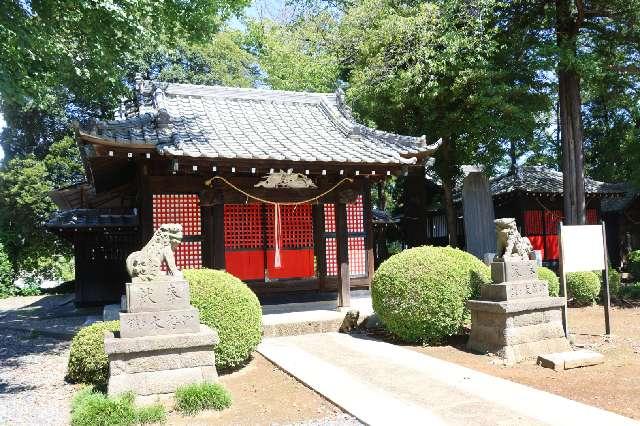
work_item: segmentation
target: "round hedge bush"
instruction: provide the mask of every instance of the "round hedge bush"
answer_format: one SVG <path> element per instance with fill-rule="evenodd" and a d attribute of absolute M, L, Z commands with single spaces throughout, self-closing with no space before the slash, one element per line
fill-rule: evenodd
<path fill-rule="evenodd" d="M 250 288 L 238 278 L 226 272 L 208 269 L 194 269 L 182 271 L 190 286 L 191 303 L 199 310 L 201 322 L 218 330 L 220 342 L 215 348 L 216 365 L 219 369 L 226 370 L 235 368 L 245 364 L 261 340 L 262 330 L 262 313 L 260 304 L 256 296 Z"/>
<path fill-rule="evenodd" d="M 629 272 L 633 275 L 634 279 L 640 280 L 640 250 L 636 250 L 629 253 L 628 258 L 628 268 Z"/>
<path fill-rule="evenodd" d="M 86 327 L 81 328 L 72 339 L 66 377 L 67 380 L 73 383 L 84 383 L 95 387 L 101 390 L 106 390 L 109 372 L 108 358 L 105 352 L 104 343 L 104 331 L 118 331 L 120 326 L 119 321 L 109 321 L 107 322 L 97 322 Z"/>
<path fill-rule="evenodd" d="M 371 295 L 374 310 L 388 330 L 407 342 L 437 343 L 445 337 L 457 333 L 468 315 L 465 305 L 466 301 L 479 293 L 479 286 L 490 282 L 490 269 L 471 254 L 449 247 L 424 246 L 406 250 L 390 257 L 380 265 L 374 276 L 371 287 Z"/>
<path fill-rule="evenodd" d="M 577 304 L 584 304 L 589 305 L 594 303 L 598 298 L 601 288 L 601 281 L 599 276 L 593 272 L 573 272 L 567 274 L 567 291 Z"/>
<path fill-rule="evenodd" d="M 621 275 L 617 270 L 609 266 L 608 272 L 609 280 L 609 286 L 610 296 L 618 300 L 622 295 Z"/>
<path fill-rule="evenodd" d="M 538 267 L 537 271 L 537 275 L 538 279 L 545 281 L 548 283 L 549 296 L 556 297 L 559 295 L 560 284 L 559 279 L 555 272 L 548 268 L 544 267 Z"/>

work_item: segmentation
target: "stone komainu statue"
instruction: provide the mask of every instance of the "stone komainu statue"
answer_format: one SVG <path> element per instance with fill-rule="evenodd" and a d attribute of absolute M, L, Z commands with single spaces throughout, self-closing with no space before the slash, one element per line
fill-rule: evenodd
<path fill-rule="evenodd" d="M 496 259 L 507 260 L 530 260 L 533 253 L 533 248 L 528 238 L 521 236 L 517 228 L 515 218 L 501 218 L 494 221 L 496 229 L 497 244 Z"/>
<path fill-rule="evenodd" d="M 183 236 L 182 225 L 178 224 L 162 224 L 155 232 L 151 239 L 140 251 L 136 251 L 132 253 L 127 257 L 126 262 L 127 270 L 133 281 L 144 281 L 165 280 L 169 276 L 162 271 L 162 261 L 166 262 L 170 275 L 174 278 L 181 278 L 182 274 L 175 264 L 174 250 L 181 243 Z"/>

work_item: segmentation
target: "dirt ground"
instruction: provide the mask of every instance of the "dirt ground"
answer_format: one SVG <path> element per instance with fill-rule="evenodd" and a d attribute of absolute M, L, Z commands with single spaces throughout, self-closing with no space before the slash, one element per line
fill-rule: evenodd
<path fill-rule="evenodd" d="M 233 400 L 232 406 L 222 412 L 206 411 L 192 417 L 182 417 L 175 413 L 170 414 L 167 424 L 176 425 L 209 425 L 213 424 L 236 425 L 320 424 L 344 424 L 353 425 L 360 423 L 323 398 L 276 367 L 256 352 L 251 363 L 237 372 L 221 376 L 220 381 L 231 393 Z"/>
<path fill-rule="evenodd" d="M 562 371 L 558 372 L 537 366 L 534 361 L 522 363 L 514 367 L 504 367 L 494 357 L 469 353 L 464 350 L 464 339 L 454 339 L 449 345 L 434 347 L 414 347 L 414 349 L 434 357 L 453 362 L 486 373 L 530 386 L 621 414 L 636 419 L 640 419 L 640 308 L 612 308 L 611 314 L 612 336 L 604 337 L 604 312 L 601 306 L 579 308 L 570 308 L 568 313 L 570 333 L 574 334 L 576 345 L 597 351 L 605 355 L 605 363 L 601 365 Z"/>

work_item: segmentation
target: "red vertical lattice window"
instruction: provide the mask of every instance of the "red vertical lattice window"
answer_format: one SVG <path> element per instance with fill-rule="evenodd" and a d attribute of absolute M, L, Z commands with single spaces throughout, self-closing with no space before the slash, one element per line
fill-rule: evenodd
<path fill-rule="evenodd" d="M 281 228 L 280 249 L 290 249 L 313 248 L 313 228 L 312 209 L 311 205 L 306 204 L 304 205 L 280 205 L 280 224 Z M 266 230 L 268 248 L 272 249 L 275 248 L 274 240 L 275 212 L 275 206 L 271 205 L 266 205 Z"/>
<path fill-rule="evenodd" d="M 528 210 L 524 212 L 524 234 L 528 236 L 540 235 L 544 234 L 543 222 L 542 217 L 542 210 Z"/>
<path fill-rule="evenodd" d="M 153 208 L 153 224 L 154 230 L 158 229 L 162 224 L 175 223 L 181 224 L 183 228 L 183 241 L 177 248 L 175 254 L 177 268 L 186 269 L 199 268 L 202 266 L 201 245 L 201 228 L 200 205 L 198 194 L 153 194 L 152 198 Z"/>
<path fill-rule="evenodd" d="M 363 196 L 359 195 L 354 203 L 347 204 L 348 257 L 349 261 L 350 277 L 366 276 L 367 272 L 367 258 L 365 244 L 364 211 Z M 337 275 L 337 250 L 335 234 L 336 233 L 335 218 L 335 208 L 333 204 L 324 204 L 325 224 L 326 260 L 327 276 L 333 276 Z"/>
<path fill-rule="evenodd" d="M 599 223 L 598 213 L 596 209 L 588 209 L 586 212 L 586 220 L 587 224 L 591 225 L 595 225 Z"/>
<path fill-rule="evenodd" d="M 224 222 L 225 250 L 263 249 L 264 243 L 261 208 L 261 204 L 224 204 Z"/>
<path fill-rule="evenodd" d="M 546 235 L 557 235 L 559 231 L 559 225 L 562 220 L 563 216 L 561 210 L 545 210 L 544 215 Z"/>

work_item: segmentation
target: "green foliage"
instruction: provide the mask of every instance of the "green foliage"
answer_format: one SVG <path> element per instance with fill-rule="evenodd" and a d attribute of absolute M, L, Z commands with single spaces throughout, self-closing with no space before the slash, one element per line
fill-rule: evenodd
<path fill-rule="evenodd" d="M 78 392 L 73 398 L 71 406 L 71 426 L 105 426 L 118 425 L 123 426 L 139 424 L 160 423 L 164 423 L 166 419 L 166 413 L 164 407 L 160 404 L 153 405 L 139 408 L 134 406 L 134 397 L 133 393 L 127 393 L 114 397 L 109 397 L 102 393 L 96 392 L 90 387 L 86 387 Z"/>
<path fill-rule="evenodd" d="M 567 291 L 570 297 L 572 297 L 577 304 L 588 305 L 595 303 L 598 299 L 601 288 L 601 281 L 598 275 L 593 272 L 588 271 L 586 272 L 576 272 L 568 273 L 566 278 L 567 282 Z"/>
<path fill-rule="evenodd" d="M 629 253 L 628 258 L 628 269 L 635 279 L 640 279 L 640 250 L 636 250 Z"/>
<path fill-rule="evenodd" d="M 471 254 L 449 247 L 437 247 L 425 246 L 406 250 L 389 258 L 381 264 L 374 276 L 371 288 L 371 296 L 374 309 L 387 329 L 405 341 L 416 342 L 439 342 L 445 337 L 457 333 L 468 315 L 464 302 L 479 293 L 479 286 L 490 282 L 490 269 Z"/>
<path fill-rule="evenodd" d="M 549 296 L 556 297 L 559 295 L 560 284 L 558 276 L 551 269 L 544 267 L 538 267 L 537 271 L 537 275 L 538 279 L 546 281 L 548 284 Z"/>
<path fill-rule="evenodd" d="M 119 331 L 119 321 L 110 321 L 108 322 L 97 322 L 86 327 L 81 328 L 72 339 L 67 369 L 66 380 L 75 383 L 81 383 L 92 385 L 96 388 L 101 390 L 106 389 L 108 379 L 109 369 L 108 358 L 105 352 L 104 343 L 104 331 Z"/>
<path fill-rule="evenodd" d="M 192 305 L 199 309 L 201 322 L 217 330 L 221 342 L 215 347 L 216 365 L 219 369 L 231 369 L 244 365 L 261 340 L 262 332 L 262 313 L 259 301 L 253 292 L 242 281 L 230 274 L 219 270 L 201 269 L 183 270 L 185 278 L 189 281 Z"/>
<path fill-rule="evenodd" d="M 179 387 L 176 391 L 175 397 L 177 410 L 188 415 L 192 415 L 207 409 L 222 410 L 231 406 L 232 400 L 230 394 L 221 384 L 202 383 Z"/>
<path fill-rule="evenodd" d="M 32 156 L 10 160 L 0 172 L 0 227 L 3 231 L 1 239 L 9 256 L 13 263 L 13 268 L 19 276 L 69 280 L 72 276 L 71 251 L 69 245 L 45 230 L 43 224 L 57 208 L 47 194 L 56 187 L 67 185 L 79 181 L 84 174 L 79 158 L 78 150 L 74 140 L 69 137 L 65 137 L 51 146 L 46 156 L 41 161 Z"/>
<path fill-rule="evenodd" d="M 264 81 L 271 89 L 319 92 L 333 92 L 337 88 L 338 80 L 339 66 L 337 58 L 331 50 L 333 35 L 337 22 L 329 13 L 322 12 L 306 19 L 299 19 L 289 24 L 281 24 L 268 20 L 249 23 L 249 44 L 257 57 L 261 69 L 265 72 Z"/>
<path fill-rule="evenodd" d="M 640 282 L 637 282 L 630 285 L 624 286 L 621 290 L 621 297 L 624 299 L 640 299 Z"/>
<path fill-rule="evenodd" d="M 12 265 L 6 252 L 3 245 L 0 242 L 0 298 L 8 297 L 13 295 L 13 287 L 14 273 Z"/>
<path fill-rule="evenodd" d="M 235 87 L 252 87 L 257 77 L 257 71 L 254 64 L 255 58 L 243 48 L 244 38 L 242 33 L 236 30 L 225 29 L 212 37 L 204 43 L 191 43 L 186 40 L 178 40 L 175 46 L 162 46 L 152 45 L 147 48 L 139 60 L 129 73 L 132 78 L 138 71 L 148 78 L 167 82 L 209 85 L 219 85 Z"/>
<path fill-rule="evenodd" d="M 164 44 L 177 39 L 204 41 L 213 34 L 225 18 L 242 10 L 249 2 L 245 0 L 222 0 L 164 1 L 144 0 L 125 2 L 69 0 L 46 0 L 35 2 L 9 2 L 3 5 L 3 12 L 0 16 L 0 69 L 0 97 L 18 105 L 36 107 L 43 110 L 63 110 L 69 100 L 97 108 L 111 105 L 127 91 L 124 81 L 127 63 L 138 57 L 146 46 Z"/>

